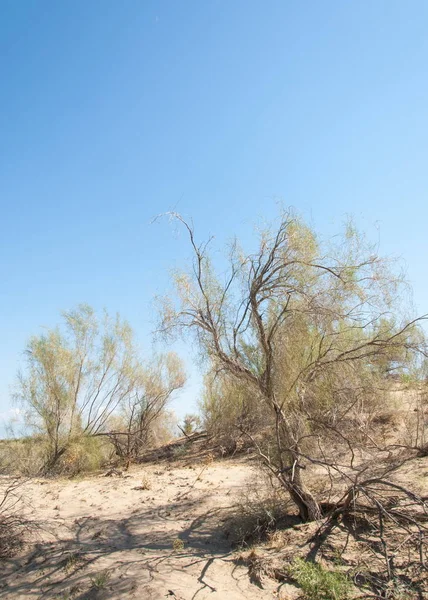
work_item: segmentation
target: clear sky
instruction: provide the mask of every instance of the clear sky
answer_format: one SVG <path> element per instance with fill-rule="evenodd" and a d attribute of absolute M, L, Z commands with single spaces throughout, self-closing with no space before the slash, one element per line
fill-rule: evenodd
<path fill-rule="evenodd" d="M 374 236 L 380 227 L 381 253 L 401 256 L 406 261 L 419 312 L 428 312 L 427 234 L 428 210 L 428 3 L 424 0 L 293 0 L 170 1 L 128 0 L 1 0 L 0 5 L 0 413 L 7 416 L 10 406 L 9 392 L 28 337 L 57 322 L 60 311 L 82 302 L 120 312 L 135 328 L 143 348 L 150 349 L 152 297 L 168 288 L 168 270 L 186 259 L 189 250 L 166 223 L 149 224 L 153 216 L 174 207 L 193 219 L 200 238 L 215 234 L 220 245 L 235 233 L 249 240 L 254 220 L 275 215 L 277 198 L 303 212 L 322 233 L 334 232 L 347 214 L 353 214 L 360 226 Z M 198 393 L 196 369 L 190 366 L 192 382 L 175 406 L 180 415 L 192 408 Z"/>

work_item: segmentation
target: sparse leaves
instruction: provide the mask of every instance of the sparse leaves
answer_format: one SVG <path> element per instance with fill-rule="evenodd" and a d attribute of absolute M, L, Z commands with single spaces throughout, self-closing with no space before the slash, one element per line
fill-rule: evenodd
<path fill-rule="evenodd" d="M 82 439 L 97 435 L 108 434 L 108 424 L 113 415 L 124 414 L 127 420 L 127 437 L 125 445 L 132 446 L 132 456 L 146 443 L 149 430 L 155 419 L 159 417 L 172 393 L 183 386 L 185 380 L 180 360 L 172 353 L 154 358 L 151 364 L 146 365 L 140 360 L 129 324 L 118 316 L 111 318 L 106 312 L 100 320 L 89 305 L 80 305 L 74 310 L 64 313 L 62 326 L 30 339 L 26 351 L 26 371 L 19 374 L 16 398 L 24 409 L 28 427 L 47 437 L 47 453 L 44 470 L 51 471 L 70 448 L 89 447 L 81 443 Z"/>
<path fill-rule="evenodd" d="M 254 402 L 261 407 L 269 433 L 263 440 L 254 436 L 250 419 L 241 418 L 242 408 L 229 413 L 236 416 L 235 424 L 252 439 L 267 466 L 289 492 L 303 519 L 317 519 L 322 515 L 318 502 L 303 483 L 304 468 L 313 461 L 327 469 L 338 468 L 331 450 L 336 442 L 346 445 L 350 465 L 354 465 L 354 446 L 367 442 L 368 406 L 380 402 L 384 392 L 380 383 L 388 371 L 407 373 L 419 366 L 426 351 L 419 324 L 422 319 L 409 319 L 401 305 L 399 293 L 402 277 L 394 274 L 389 261 L 382 259 L 350 222 L 343 236 L 327 243 L 319 240 L 311 228 L 292 212 L 281 213 L 276 224 L 261 231 L 256 253 L 245 253 L 236 242 L 232 246 L 227 276 L 217 275 L 210 259 L 208 243 L 202 245 L 196 241 L 193 226 L 177 214 L 172 215 L 187 231 L 194 258 L 192 269 L 175 277 L 176 301 L 167 301 L 161 327 L 163 331 L 193 332 L 201 350 L 209 362 L 211 372 L 221 383 L 216 385 L 227 397 L 228 391 L 242 389 L 243 394 L 236 394 L 236 407 L 244 396 Z M 215 408 L 212 394 L 204 400 L 211 411 Z"/>

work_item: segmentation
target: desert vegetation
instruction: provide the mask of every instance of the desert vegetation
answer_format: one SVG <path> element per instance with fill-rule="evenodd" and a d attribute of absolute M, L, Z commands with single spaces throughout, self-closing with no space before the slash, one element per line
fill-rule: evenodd
<path fill-rule="evenodd" d="M 345 474 L 331 450 L 339 441 L 348 448 L 348 471 L 354 470 L 360 480 L 361 466 L 356 466 L 355 450 L 380 447 L 370 437 L 370 420 L 385 400 L 387 377 L 393 374 L 417 381 L 422 377 L 426 355 L 425 339 L 419 325 L 425 317 L 409 318 L 401 305 L 400 285 L 402 281 L 349 224 L 343 237 L 331 244 L 321 244 L 312 230 L 289 211 L 281 215 L 277 226 L 260 232 L 258 249 L 246 255 L 237 242 L 232 243 L 227 276 L 222 278 L 216 275 L 205 244 L 197 244 L 193 228 L 179 215 L 171 215 L 187 229 L 194 256 L 193 268 L 188 273 L 177 273 L 175 278 L 177 303 L 165 300 L 160 329 L 167 335 L 175 330 L 186 333 L 194 332 L 201 350 L 208 360 L 212 387 L 203 406 L 210 412 L 214 409 L 213 394 L 221 397 L 239 413 L 224 418 L 250 438 L 267 468 L 275 475 L 296 504 L 303 521 L 322 517 L 321 505 L 304 483 L 305 461 L 325 468 L 327 479 L 334 473 Z M 255 423 L 265 425 L 265 439 L 257 440 L 252 433 Z"/>
<path fill-rule="evenodd" d="M 166 336 L 176 333 L 193 335 L 208 365 L 209 378 L 203 406 L 209 424 L 217 434 L 224 434 L 227 446 L 233 430 L 249 440 L 266 468 L 289 496 L 303 522 L 327 519 L 328 527 L 335 521 L 358 513 L 371 514 L 366 526 L 377 529 L 388 578 L 393 576 L 385 523 L 391 524 L 396 538 L 401 532 L 402 544 L 410 543 L 419 560 L 421 568 L 425 570 L 426 502 L 415 491 L 393 481 L 391 475 L 412 455 L 424 453 L 425 408 L 426 404 L 426 343 L 421 324 L 426 317 L 415 317 L 405 302 L 405 284 L 390 261 L 381 258 L 349 222 L 342 236 L 325 243 L 292 211 L 284 211 L 274 226 L 260 230 L 258 246 L 254 252 L 246 252 L 237 241 L 231 243 L 227 273 L 216 274 L 208 243 L 197 243 L 193 226 L 177 214 L 169 215 L 186 229 L 193 254 L 193 263 L 190 270 L 175 275 L 175 296 L 164 300 L 160 329 Z M 379 435 L 379 423 L 393 421 L 391 394 L 396 381 L 412 383 L 412 393 L 418 397 L 410 438 L 399 440 L 390 435 Z M 318 489 L 311 481 L 316 472 Z"/>
<path fill-rule="evenodd" d="M 27 437 L 3 443 L 3 461 L 12 469 L 18 466 L 17 454 L 22 456 L 22 469 L 28 474 L 76 473 L 101 467 L 111 456 L 111 451 L 124 462 L 137 457 L 161 431 L 162 419 L 167 423 L 167 405 L 173 393 L 184 385 L 185 377 L 180 359 L 173 353 L 153 357 L 150 361 L 144 362 L 140 359 L 130 326 L 117 315 L 113 320 L 106 313 L 99 320 L 90 306 L 82 305 L 75 310 L 63 313 L 62 326 L 30 339 L 25 350 L 26 368 L 18 374 L 14 398 L 23 416 Z"/>
<path fill-rule="evenodd" d="M 257 246 L 250 252 L 234 239 L 224 260 L 211 250 L 212 240 L 200 243 L 192 224 L 177 213 L 168 215 L 185 230 L 192 255 L 190 267 L 174 274 L 172 293 L 157 301 L 161 308 L 157 334 L 167 342 L 181 335 L 195 346 L 205 376 L 197 414 L 189 414 L 174 426 L 169 404 L 186 382 L 182 360 L 172 351 L 142 359 L 130 325 L 120 317 L 99 316 L 85 304 L 63 314 L 61 325 L 29 340 L 25 353 L 25 366 L 18 375 L 14 398 L 24 418 L 25 435 L 0 442 L 0 466 L 6 483 L 0 509 L 0 536 L 4 556 L 19 550 L 28 520 L 14 512 L 9 499 L 17 497 L 18 475 L 28 477 L 75 476 L 89 471 L 120 478 L 137 463 L 176 464 L 179 470 L 199 465 L 174 496 L 164 514 L 182 510 L 215 468 L 256 468 L 258 482 L 247 496 L 236 497 L 215 525 L 230 549 L 235 566 L 247 569 L 252 582 L 265 591 L 268 581 L 286 591 L 292 583 L 305 599 L 343 599 L 357 596 L 395 599 L 422 598 L 427 584 L 428 490 L 424 471 L 428 449 L 427 348 L 422 316 L 415 316 L 406 282 L 393 261 L 382 258 L 350 222 L 334 240 L 323 240 L 291 210 L 281 212 L 276 222 L 259 230 Z M 103 594 L 112 581 L 112 570 L 107 568 L 90 576 L 92 594 Z M 154 495 L 158 470 L 142 475 L 132 490 Z M 175 530 L 169 547 L 178 560 L 189 551 L 188 539 Z M 202 574 L 198 580 L 204 592 L 210 589 Z"/>

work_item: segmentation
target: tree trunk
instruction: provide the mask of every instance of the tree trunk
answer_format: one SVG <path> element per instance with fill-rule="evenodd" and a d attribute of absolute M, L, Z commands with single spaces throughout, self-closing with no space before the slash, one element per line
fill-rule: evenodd
<path fill-rule="evenodd" d="M 306 487 L 303 483 L 300 472 L 300 468 L 296 466 L 294 474 L 289 472 L 281 474 L 281 482 L 290 494 L 291 498 L 296 505 L 299 511 L 299 514 L 303 522 L 318 520 L 322 518 L 322 512 L 320 507 L 314 496 Z"/>
<path fill-rule="evenodd" d="M 47 475 L 52 472 L 54 468 L 59 460 L 63 455 L 67 449 L 66 447 L 59 448 L 61 449 L 56 449 L 48 459 L 40 470 L 40 475 Z"/>
<path fill-rule="evenodd" d="M 280 471 L 279 478 L 282 484 L 289 493 L 291 498 L 299 510 L 299 514 L 303 522 L 318 520 L 322 518 L 322 512 L 318 503 L 314 496 L 306 487 L 303 482 L 301 472 L 303 467 L 299 464 L 300 454 L 300 450 L 298 446 L 285 452 L 281 448 L 290 446 L 294 436 L 290 426 L 284 413 L 275 400 L 270 403 L 274 409 L 276 421 L 276 428 L 277 436 L 276 441 L 278 450 L 283 459 L 280 462 L 281 465 L 287 464 L 288 466 Z M 285 440 L 284 444 L 281 442 Z"/>
<path fill-rule="evenodd" d="M 287 488 L 292 499 L 299 509 L 299 514 L 303 522 L 318 520 L 322 518 L 322 513 L 319 505 L 312 494 L 306 489 L 294 483 L 289 482 Z"/>

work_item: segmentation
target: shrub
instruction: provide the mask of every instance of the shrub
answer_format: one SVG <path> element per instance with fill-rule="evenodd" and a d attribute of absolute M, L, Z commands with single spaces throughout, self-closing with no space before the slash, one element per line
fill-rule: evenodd
<path fill-rule="evenodd" d="M 267 424 L 268 416 L 256 394 L 248 392 L 246 388 L 230 378 L 220 378 L 210 374 L 206 377 L 204 395 L 200 405 L 204 429 L 220 443 L 226 455 L 236 452 L 239 448 L 239 442 L 242 441 L 242 445 L 248 444 L 249 440 L 248 434 L 258 434 Z"/>
<path fill-rule="evenodd" d="M 179 538 L 175 538 L 172 545 L 173 546 L 173 550 L 176 552 L 182 551 L 184 548 L 184 541 Z"/>
<path fill-rule="evenodd" d="M 342 573 L 326 570 L 319 564 L 306 561 L 301 558 L 296 558 L 288 568 L 288 575 L 299 585 L 303 592 L 305 600 L 344 600 L 349 597 L 352 585 L 349 579 Z"/>
<path fill-rule="evenodd" d="M 240 547 L 247 546 L 266 539 L 279 527 L 287 522 L 287 505 L 282 491 L 274 487 L 268 482 L 262 482 L 258 481 L 253 483 L 242 495 L 235 515 L 228 520 L 226 524 L 226 534 L 232 544 Z"/>
<path fill-rule="evenodd" d="M 9 480 L 1 486 L 0 493 L 0 559 L 11 557 L 21 548 L 24 542 L 24 533 L 30 529 L 30 524 L 22 515 L 20 510 L 22 502 L 22 497 L 19 491 L 23 483 L 18 479 L 13 480 Z"/>
<path fill-rule="evenodd" d="M 186 456 L 188 451 L 188 447 L 185 444 L 173 447 L 172 452 L 172 459 L 174 460 L 178 460 L 182 459 Z"/>
<path fill-rule="evenodd" d="M 82 436 L 73 441 L 57 465 L 56 472 L 73 476 L 81 473 L 94 471 L 102 468 L 108 462 L 110 446 L 107 440 L 100 438 L 96 438 L 88 436 Z"/>
<path fill-rule="evenodd" d="M 110 571 L 106 570 L 97 574 L 93 577 L 91 579 L 92 588 L 97 590 L 101 590 L 105 588 L 107 586 L 108 582 L 110 579 L 111 575 Z"/>
<path fill-rule="evenodd" d="M 42 468 L 45 460 L 46 446 L 43 436 L 34 435 L 17 439 L 9 439 L 1 441 L 0 450 L 0 469 L 3 474 L 16 474 L 26 476 L 34 476 L 38 474 Z"/>

